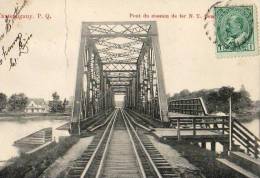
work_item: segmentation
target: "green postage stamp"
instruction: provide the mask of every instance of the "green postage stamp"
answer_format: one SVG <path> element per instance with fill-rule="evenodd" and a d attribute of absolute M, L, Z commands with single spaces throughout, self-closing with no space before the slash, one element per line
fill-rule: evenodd
<path fill-rule="evenodd" d="M 228 6 L 226 7 L 215 7 L 214 12 L 215 10 L 215 15 L 216 37 L 216 48 L 217 56 L 220 57 L 238 56 L 257 55 L 259 51 L 258 50 L 257 27 L 256 18 L 256 14 L 254 6 Z"/>

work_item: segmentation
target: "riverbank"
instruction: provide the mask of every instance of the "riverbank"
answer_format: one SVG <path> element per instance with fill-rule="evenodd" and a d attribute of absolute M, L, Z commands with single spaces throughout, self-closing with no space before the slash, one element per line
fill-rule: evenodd
<path fill-rule="evenodd" d="M 148 135 L 148 137 L 153 144 L 156 148 L 163 156 L 173 168 L 179 172 L 182 176 L 182 177 L 191 178 L 203 178 L 204 176 L 202 175 L 200 170 L 192 164 L 186 159 L 178 152 L 169 145 L 167 144 L 165 144 L 156 139 L 154 136 Z"/>
<path fill-rule="evenodd" d="M 216 158 L 220 157 L 220 154 L 219 154 L 215 152 L 211 151 L 201 148 L 198 146 L 190 144 L 186 142 L 164 142 L 169 145 L 174 149 L 179 152 L 180 155 L 186 159 L 192 164 L 198 168 L 205 177 L 210 178 L 231 178 L 238 177 L 238 173 L 229 168 L 219 163 Z"/>
<path fill-rule="evenodd" d="M 72 136 L 68 136 L 57 143 L 57 142 L 53 143 L 48 149 L 43 149 L 36 152 L 32 154 L 23 154 L 19 157 L 13 158 L 8 161 L 12 162 L 13 163 L 9 165 L 4 168 L 0 171 L 0 178 L 22 178 L 20 177 L 33 178 L 38 177 L 57 159 L 62 156 L 74 145 L 79 141 L 79 137 Z"/>
<path fill-rule="evenodd" d="M 80 140 L 69 149 L 64 155 L 60 157 L 53 163 L 43 172 L 39 178 L 55 178 L 60 177 L 64 178 L 63 172 L 64 174 L 72 162 L 79 158 L 84 152 L 88 146 L 92 141 L 94 136 L 89 136 L 91 137 L 80 138 Z"/>
<path fill-rule="evenodd" d="M 9 117 L 13 116 L 11 117 L 19 116 L 23 117 L 28 116 L 70 116 L 70 113 L 33 113 L 17 112 L 2 112 L 1 114 L 0 112 L 0 117 Z"/>
<path fill-rule="evenodd" d="M 19 113 L 0 113 L 0 121 L 12 121 L 29 120 L 47 120 L 51 119 L 58 120 L 69 120 L 70 118 L 70 114 L 66 113 L 27 113 L 21 112 Z"/>

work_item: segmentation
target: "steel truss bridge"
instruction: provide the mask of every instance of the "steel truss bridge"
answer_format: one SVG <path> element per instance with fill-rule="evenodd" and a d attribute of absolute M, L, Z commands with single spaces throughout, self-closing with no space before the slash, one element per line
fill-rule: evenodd
<path fill-rule="evenodd" d="M 107 22 L 105 23 L 100 22 L 96 23 L 83 23 L 82 26 L 80 48 L 78 62 L 76 85 L 75 98 L 72 123 L 78 126 L 80 121 L 98 114 L 107 112 L 114 108 L 114 94 L 125 94 L 125 107 L 150 116 L 151 118 L 160 120 L 164 122 L 168 122 L 167 112 L 168 108 L 165 92 L 164 81 L 162 73 L 162 67 L 160 55 L 160 49 L 158 39 L 157 27 L 155 22 Z M 73 131 L 77 127 L 73 125 Z"/>
<path fill-rule="evenodd" d="M 246 128 L 236 119 L 228 116 L 216 116 L 208 114 L 206 106 L 201 98 L 196 98 L 167 101 L 165 90 L 160 51 L 157 26 L 156 22 L 141 21 L 135 22 L 82 22 L 80 46 L 78 60 L 75 93 L 70 130 L 71 134 L 83 136 L 89 132 L 99 130 L 90 147 L 75 164 L 70 171 L 68 177 L 104 177 L 106 172 L 114 171 L 121 174 L 122 170 L 115 169 L 117 162 L 113 162 L 113 158 L 122 161 L 117 154 L 115 144 L 128 155 L 130 160 L 137 158 L 138 165 L 132 165 L 132 172 L 134 177 L 180 177 L 177 171 L 172 169 L 169 164 L 162 157 L 158 158 L 158 152 L 143 134 L 144 130 L 151 132 L 160 140 L 185 141 L 194 144 L 199 144 L 202 148 L 206 148 L 206 143 L 210 143 L 212 152 L 216 150 L 216 141 L 223 146 L 223 152 L 231 152 L 232 160 L 240 156 L 240 160 L 246 157 L 238 154 L 245 151 L 250 158 L 243 159 L 248 161 L 253 157 L 258 158 L 260 154 L 260 140 Z M 115 95 L 124 95 L 124 108 L 119 110 L 115 108 Z M 218 160 L 233 169 L 237 168 L 229 160 Z M 133 150 L 126 149 L 125 145 L 132 144 Z M 116 140 L 131 140 L 128 142 L 120 143 Z M 135 131 L 134 127 L 137 127 L 143 131 Z M 255 166 L 260 168 L 260 161 L 258 166 L 253 160 Z M 145 161 L 150 165 L 144 165 Z M 127 168 L 131 163 L 125 165 Z M 120 132 L 123 128 L 124 132 Z"/>

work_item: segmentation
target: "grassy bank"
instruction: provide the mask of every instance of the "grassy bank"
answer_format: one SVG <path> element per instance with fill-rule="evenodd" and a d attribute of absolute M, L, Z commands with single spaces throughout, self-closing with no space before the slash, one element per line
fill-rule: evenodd
<path fill-rule="evenodd" d="M 20 157 L 14 158 L 10 161 L 15 162 L 2 170 L 0 172 L 0 178 L 34 178 L 40 176 L 46 168 L 47 168 L 59 157 L 65 154 L 65 152 L 69 150 L 74 144 L 78 142 L 79 138 L 71 136 L 72 137 L 67 137 L 63 139 L 58 143 L 54 143 L 46 149 L 43 149 L 35 153 L 28 155 L 23 153 Z"/>
<path fill-rule="evenodd" d="M 203 174 L 204 175 L 208 178 L 235 178 L 238 176 L 237 173 L 230 169 L 220 164 L 216 159 L 219 155 L 215 153 L 215 152 L 200 148 L 200 147 L 186 143 L 180 143 L 177 142 L 173 143 L 167 143 L 169 144 L 191 163 L 195 166 L 199 168 Z"/>

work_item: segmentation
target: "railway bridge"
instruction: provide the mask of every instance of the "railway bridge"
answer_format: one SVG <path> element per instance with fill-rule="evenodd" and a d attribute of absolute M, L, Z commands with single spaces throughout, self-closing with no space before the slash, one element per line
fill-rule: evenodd
<path fill-rule="evenodd" d="M 208 114 L 206 106 L 201 98 L 196 98 L 176 100 L 167 100 L 165 90 L 158 30 L 156 22 L 143 21 L 131 22 L 82 22 L 80 46 L 78 60 L 74 103 L 70 129 L 71 134 L 84 136 L 90 132 L 96 131 L 96 136 L 89 147 L 70 170 L 68 177 L 181 177 L 180 173 L 171 167 L 145 134 L 147 132 L 151 133 L 161 141 L 185 142 L 205 148 L 208 142 L 211 146 L 211 150 L 216 152 L 216 143 L 222 145 L 224 155 L 228 155 L 227 158 L 217 158 L 220 163 L 225 165 L 243 177 L 258 177 L 260 165 L 258 158 L 260 149 L 260 140 L 246 128 L 236 119 L 229 116 L 217 116 Z M 123 98 L 124 103 L 121 109 L 116 108 L 116 99 L 119 97 Z"/>

